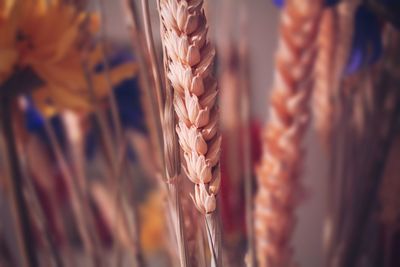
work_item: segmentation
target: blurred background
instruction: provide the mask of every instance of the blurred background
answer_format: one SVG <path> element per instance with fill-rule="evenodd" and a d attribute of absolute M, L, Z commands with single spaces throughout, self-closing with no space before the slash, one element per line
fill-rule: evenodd
<path fill-rule="evenodd" d="M 389 0 L 298 1 L 260 0 L 207 0 L 203 3 L 208 25 L 208 37 L 216 49 L 214 72 L 219 84 L 220 129 L 223 139 L 221 152 L 221 187 L 218 196 L 218 217 L 222 228 L 223 266 L 313 267 L 399 266 L 399 176 L 396 151 L 399 145 L 400 59 L 398 51 L 399 4 Z M 180 188 L 166 178 L 168 162 L 163 146 L 168 125 L 161 117 L 168 113 L 159 102 L 156 85 L 166 86 L 163 74 L 157 82 L 154 66 L 163 72 L 163 43 L 157 1 L 63 0 L 0 0 L 0 119 L 1 123 L 0 156 L 0 266 L 185 266 L 180 262 L 179 229 L 186 234 L 190 266 L 214 266 L 207 261 L 214 258 L 208 249 L 207 222 L 193 205 L 193 185 L 182 171 Z M 283 144 L 285 149 L 298 153 L 293 167 L 282 158 L 281 169 L 292 168 L 296 185 L 292 187 L 290 179 L 286 180 L 288 196 L 293 205 L 271 219 L 273 229 L 259 230 L 256 223 L 274 207 L 259 200 L 265 185 L 263 165 L 268 165 L 274 146 L 270 144 L 268 128 L 282 118 L 277 92 L 282 86 L 298 84 L 308 93 L 292 102 L 306 101 L 307 107 L 294 114 L 278 126 L 299 122 L 298 138 Z M 264 242 L 275 247 L 265 252 L 268 264 L 259 259 Z M 146 18 L 151 23 L 154 52 L 149 46 Z M 179 205 L 170 195 L 178 191 Z M 296 25 L 296 15 L 305 24 Z M 307 123 L 298 118 L 305 113 Z M 330 127 L 321 130 L 319 123 Z M 326 94 L 317 88 L 328 88 Z M 293 76 L 288 83 L 285 75 Z M 264 235 L 273 238 L 262 241 Z"/>

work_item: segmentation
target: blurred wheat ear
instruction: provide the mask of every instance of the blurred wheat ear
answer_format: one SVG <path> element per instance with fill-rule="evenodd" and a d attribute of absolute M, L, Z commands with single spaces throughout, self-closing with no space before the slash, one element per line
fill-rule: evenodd
<path fill-rule="evenodd" d="M 262 161 L 257 171 L 258 185 L 258 190 L 255 201 L 255 224 L 257 261 L 260 267 L 269 266 L 288 266 L 293 264 L 293 249 L 289 246 L 295 223 L 295 209 L 298 203 L 302 188 L 301 181 L 302 161 L 304 154 L 302 143 L 309 119 L 309 102 L 313 80 L 312 72 L 315 60 L 315 42 L 322 10 L 322 1 L 298 1 L 294 0 L 286 2 L 281 15 L 280 33 L 278 50 L 276 54 L 274 83 L 272 88 L 269 112 L 270 117 L 264 131 L 263 142 L 263 156 Z"/>

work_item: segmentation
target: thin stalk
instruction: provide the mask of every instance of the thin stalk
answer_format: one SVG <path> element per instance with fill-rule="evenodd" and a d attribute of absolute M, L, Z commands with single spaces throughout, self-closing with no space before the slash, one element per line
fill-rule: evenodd
<path fill-rule="evenodd" d="M 149 54 L 154 82 L 158 103 L 159 106 L 160 116 L 162 119 L 162 112 L 164 105 L 165 93 L 163 89 L 162 90 L 163 86 L 161 77 L 161 73 L 158 67 L 158 61 L 152 35 L 152 31 L 149 12 L 148 0 L 141 0 L 142 9 L 144 26 L 145 32 L 146 41 Z"/>
<path fill-rule="evenodd" d="M 113 176 L 108 177 L 110 184 L 118 180 L 116 176 L 118 172 L 118 163 L 116 158 L 114 154 L 114 145 L 112 141 L 113 140 L 112 135 L 107 124 L 106 114 L 101 110 L 100 104 L 95 93 L 95 89 L 93 85 L 93 82 L 90 71 L 86 63 L 87 62 L 82 62 L 82 67 L 90 95 L 90 99 L 94 107 L 94 113 L 98 124 L 100 128 L 101 135 L 101 139 L 103 143 L 105 149 L 106 155 L 107 160 L 112 171 L 111 172 Z"/>
<path fill-rule="evenodd" d="M 106 33 L 106 20 L 105 11 L 104 0 L 98 0 L 100 10 L 102 27 L 101 25 L 101 32 L 100 45 L 102 52 L 103 59 L 103 63 L 105 67 L 105 74 L 107 82 L 109 86 L 110 92 L 109 101 L 110 99 L 111 112 L 113 124 L 116 130 L 117 148 L 123 150 L 126 148 L 126 138 L 123 132 L 121 124 L 118 113 L 117 104 L 116 98 L 114 93 L 110 75 L 110 67 L 107 61 L 107 51 L 105 43 Z M 122 206 L 121 200 L 119 197 L 121 192 L 116 192 L 115 196 L 117 199 L 115 203 L 119 206 Z M 123 166 L 124 159 L 127 156 L 123 153 L 121 161 Z M 134 255 L 141 255 L 141 252 L 135 252 Z M 126 216 L 123 216 L 125 220 L 123 221 L 128 222 Z M 136 260 L 139 262 L 142 260 L 138 259 Z M 119 209 L 116 207 L 116 212 Z M 117 149 L 117 155 L 119 152 Z M 125 170 L 121 170 L 122 173 Z M 119 191 L 118 187 L 116 191 Z M 136 248 L 139 249 L 139 247 Z"/>
<path fill-rule="evenodd" d="M 122 220 L 123 227 L 127 230 L 127 234 L 129 235 L 129 243 L 133 252 L 135 256 L 136 264 L 138 267 L 146 266 L 146 263 L 142 254 L 140 243 L 140 232 L 138 219 L 136 207 L 135 202 L 131 208 L 133 212 L 129 217 L 127 206 L 123 204 L 126 203 L 126 197 L 125 192 L 121 189 L 125 188 L 123 178 L 128 179 L 134 179 L 134 174 L 131 170 L 127 155 L 127 145 L 123 145 L 123 149 L 118 157 L 119 162 L 121 162 L 121 177 L 116 189 L 116 204 L 115 208 L 116 212 L 116 217 Z M 115 223 L 116 227 L 118 224 L 118 220 Z M 117 266 L 120 266 L 121 262 L 119 262 Z"/>
<path fill-rule="evenodd" d="M 150 136 L 152 140 L 152 146 L 156 153 L 155 153 L 158 158 L 158 165 L 162 165 L 159 167 L 162 171 L 164 165 L 163 146 L 163 139 L 161 125 L 160 108 L 158 105 L 157 98 L 154 92 L 150 75 L 147 70 L 148 68 L 149 58 L 145 42 L 138 18 L 136 5 L 134 0 L 126 0 L 129 12 L 127 16 L 129 20 L 129 25 L 132 35 L 132 43 L 137 61 L 139 65 L 139 80 L 141 89 L 143 96 L 143 100 L 147 122 L 150 132 Z"/>
<path fill-rule="evenodd" d="M 55 266 L 60 267 L 64 266 L 62 259 L 53 236 L 50 232 L 50 226 L 48 222 L 45 217 L 43 209 L 39 202 L 38 196 L 31 180 L 27 173 L 25 173 L 27 190 L 26 195 L 31 207 L 33 216 L 37 217 L 37 223 L 39 230 L 43 236 L 45 236 L 46 241 L 48 249 L 50 252 L 54 261 Z"/>
<path fill-rule="evenodd" d="M 250 96 L 249 98 L 250 90 L 249 74 L 248 57 L 246 43 L 241 48 L 241 74 L 241 103 L 240 108 L 243 131 L 242 135 L 243 147 L 242 153 L 243 157 L 243 173 L 245 197 L 246 217 L 246 229 L 248 240 L 248 266 L 251 267 L 255 266 L 256 262 L 255 247 L 255 241 L 253 225 L 253 185 L 252 162 L 251 133 L 250 132 L 251 127 L 250 120 Z"/>
<path fill-rule="evenodd" d="M 23 115 L 19 107 L 16 111 L 16 115 L 13 120 L 16 122 L 15 132 L 19 159 L 20 160 L 21 172 L 24 179 L 25 190 L 24 191 L 24 197 L 30 208 L 29 213 L 32 222 L 36 225 L 41 236 L 44 236 L 44 245 L 51 255 L 47 260 L 49 265 L 54 264 L 58 267 L 64 266 L 55 240 L 50 227 L 48 220 L 47 220 L 40 202 L 30 174 L 27 162 L 27 154 L 26 143 L 24 138 L 27 134 L 25 128 Z"/>
<path fill-rule="evenodd" d="M 197 244 L 197 260 L 198 266 L 206 266 L 206 257 L 204 241 L 205 240 L 204 227 L 198 227 L 196 236 Z"/>
<path fill-rule="evenodd" d="M 388 123 L 389 127 L 388 134 L 378 147 L 379 155 L 371 169 L 367 172 L 364 173 L 364 166 L 360 166 L 360 172 L 356 178 L 363 180 L 362 178 L 368 178 L 367 181 L 369 181 L 368 186 L 364 191 L 362 205 L 357 211 L 355 218 L 353 220 L 353 226 L 349 232 L 349 236 L 347 241 L 342 264 L 347 267 L 356 266 L 359 256 L 361 248 L 363 244 L 362 237 L 367 227 L 368 219 L 377 200 L 377 194 L 379 190 L 390 149 L 398 130 L 398 119 L 400 115 L 400 104 L 399 106 L 400 97 L 396 96 L 396 106 Z M 397 88 L 399 83 L 398 81 L 392 84 L 384 84 L 392 78 L 388 75 L 385 72 L 379 85 L 385 88 L 392 86 L 392 88 Z M 378 112 L 384 108 L 381 107 L 377 107 Z M 377 117 L 375 122 L 379 122 L 380 117 Z M 374 132 L 371 124 L 371 130 L 366 132 Z M 378 115 L 388 115 L 383 112 Z"/>
<path fill-rule="evenodd" d="M 70 171 L 73 175 L 74 181 L 73 186 L 77 186 L 73 189 L 77 192 L 78 197 L 85 215 L 85 219 L 91 239 L 96 252 L 95 261 L 99 260 L 101 253 L 101 242 L 95 231 L 93 230 L 96 223 L 93 216 L 91 216 L 91 203 L 88 191 L 89 191 L 88 180 L 84 167 L 86 163 L 84 154 L 83 153 L 83 144 L 78 123 L 74 119 L 73 112 L 65 112 L 62 114 L 63 124 L 66 130 L 66 137 L 68 144 L 68 155 L 71 160 L 72 170 Z M 50 131 L 55 132 L 51 126 Z"/>
<path fill-rule="evenodd" d="M 178 247 L 180 263 L 182 267 L 190 266 L 189 254 L 187 248 L 187 242 L 184 229 L 184 223 L 182 210 L 182 206 L 180 202 L 179 190 L 181 178 L 180 173 L 181 169 L 180 150 L 175 131 L 176 119 L 173 104 L 173 91 L 166 75 L 167 73 L 167 60 L 165 48 L 163 46 L 163 67 L 164 73 L 163 80 L 165 96 L 165 100 L 164 113 L 162 118 L 164 139 L 165 174 L 168 181 L 169 199 L 170 204 L 175 217 L 172 219 L 175 223 L 175 231 Z M 159 13 L 161 38 L 163 38 L 163 32 L 160 12 Z M 157 8 L 160 10 L 160 2 L 157 0 Z M 147 19 L 145 17 L 145 21 L 148 20 L 148 14 L 147 15 Z M 144 9 L 146 9 L 148 13 L 148 6 Z M 142 0 L 142 5 L 144 4 Z"/>
<path fill-rule="evenodd" d="M 107 124 L 106 114 L 101 109 L 100 104 L 96 96 L 94 87 L 93 82 L 90 71 L 85 61 L 82 62 L 82 67 L 90 95 L 90 99 L 94 107 L 94 112 L 100 131 L 101 138 L 105 153 L 108 165 L 110 169 L 110 175 L 107 175 L 107 179 L 109 184 L 113 186 L 119 181 L 119 175 L 118 160 L 116 156 L 116 150 L 114 150 L 113 137 Z"/>
<path fill-rule="evenodd" d="M 10 167 L 8 177 L 11 190 L 10 194 L 15 225 L 17 242 L 19 247 L 23 267 L 38 267 L 38 262 L 36 254 L 34 241 L 28 213 L 28 208 L 25 202 L 23 192 L 23 180 L 20 163 L 18 157 L 14 130 L 12 118 L 13 118 L 12 110 L 14 101 L 12 97 L 2 96 L 0 99 L 0 118 L 1 130 L 3 135 L 5 148 L 7 155 L 8 162 Z"/>
<path fill-rule="evenodd" d="M 116 177 L 120 177 L 119 173 L 121 172 L 121 175 L 129 173 L 128 177 L 132 178 L 133 176 L 126 161 L 127 159 L 126 152 L 127 146 L 126 141 L 126 137 L 123 133 L 123 131 L 119 117 L 118 113 L 116 97 L 112 90 L 112 86 L 110 74 L 110 67 L 107 61 L 107 52 L 105 42 L 106 34 L 105 30 L 106 20 L 105 11 L 104 0 L 99 0 L 100 11 L 102 18 L 101 20 L 102 22 L 101 40 L 100 45 L 102 49 L 104 66 L 105 66 L 105 73 L 107 81 L 109 85 L 110 91 L 110 102 L 112 118 L 114 126 L 116 130 L 117 144 L 119 140 L 117 147 L 121 151 L 117 151 L 117 154 L 120 154 L 119 161 L 121 166 L 117 168 L 117 173 Z M 139 230 L 137 222 L 131 220 L 134 224 L 134 228 L 137 232 L 136 236 L 132 236 L 132 241 L 137 245 L 133 247 L 136 259 L 138 266 L 144 266 L 145 264 L 140 250 L 139 239 Z M 121 186 L 118 186 L 116 194 L 116 205 L 115 210 L 118 211 L 118 207 L 123 210 L 124 209 L 122 201 L 122 197 Z M 128 223 L 129 219 L 125 214 L 123 217 L 124 223 Z M 129 229 L 129 225 L 126 225 L 127 229 Z M 135 221 L 137 216 L 134 216 Z M 134 206 L 133 209 L 137 209 Z"/>
<path fill-rule="evenodd" d="M 118 113 L 116 97 L 113 91 L 113 88 L 111 80 L 110 70 L 110 66 L 107 59 L 108 55 L 108 52 L 106 48 L 105 37 L 106 39 L 106 20 L 105 11 L 104 0 L 98 0 L 100 15 L 101 26 L 100 29 L 100 40 L 99 44 L 101 49 L 102 56 L 104 67 L 104 73 L 109 89 L 109 100 L 112 120 L 114 128 L 116 132 L 117 140 L 123 137 L 122 128 Z"/>
<path fill-rule="evenodd" d="M 221 245 L 221 228 L 220 224 L 219 215 L 217 212 L 213 212 L 213 213 L 205 215 L 205 223 L 207 234 L 210 249 L 211 253 L 211 267 L 218 267 L 222 266 L 222 259 L 221 254 L 222 250 Z"/>
<path fill-rule="evenodd" d="M 132 238 L 134 242 L 135 250 L 134 249 L 136 262 L 138 267 L 143 267 L 147 265 L 143 254 L 141 245 L 140 240 L 140 223 L 138 211 L 137 207 L 131 209 L 131 213 L 129 214 L 132 216 L 128 216 L 127 215 L 129 224 L 133 229 L 133 234 L 134 236 Z M 131 164 L 128 163 L 128 159 L 129 158 L 125 157 L 126 164 L 127 164 L 126 168 L 127 168 L 126 174 L 128 177 L 132 177 L 135 175 L 133 170 Z M 133 205 L 137 204 L 135 201 Z M 128 188 L 132 188 L 130 185 Z M 126 209 L 128 209 L 127 206 Z"/>
<path fill-rule="evenodd" d="M 71 203 L 75 218 L 77 227 L 84 246 L 87 251 L 93 256 L 93 261 L 96 265 L 99 261 L 100 254 L 97 248 L 96 235 L 93 231 L 93 227 L 89 227 L 90 223 L 90 210 L 85 201 L 78 182 L 73 175 L 71 170 L 68 165 L 67 161 L 63 153 L 53 128 L 47 119 L 44 122 L 45 129 L 50 141 L 50 144 L 54 153 L 61 172 L 65 182 L 66 182 L 71 199 Z"/>
<path fill-rule="evenodd" d="M 184 224 L 182 211 L 179 194 L 179 186 L 176 180 L 168 185 L 169 195 L 169 200 L 171 208 L 171 215 L 174 216 L 173 225 L 174 223 L 174 231 L 176 236 L 178 248 L 180 264 L 181 267 L 191 266 L 190 265 L 187 249 L 187 244 L 185 236 L 184 228 Z M 177 178 L 178 181 L 181 178 Z"/>
<path fill-rule="evenodd" d="M 121 204 L 118 197 L 120 193 L 120 184 L 123 171 L 123 163 L 126 156 L 126 142 L 118 143 L 119 149 L 114 150 L 112 135 L 107 125 L 106 117 L 103 111 L 101 110 L 99 102 L 95 94 L 95 90 L 92 79 L 91 74 L 86 63 L 87 62 L 82 61 L 82 66 L 85 78 L 87 83 L 97 122 L 99 124 L 101 135 L 101 139 L 104 146 L 104 150 L 109 167 L 108 183 L 112 191 L 113 196 L 115 196 L 117 201 L 115 203 L 115 216 L 118 217 L 118 215 L 121 211 Z M 112 227 L 112 232 L 113 236 L 117 242 L 117 264 L 120 260 L 122 246 L 121 242 L 117 236 L 116 228 L 117 224 Z M 126 214 L 122 213 L 122 216 L 125 223 L 127 222 Z"/>
<path fill-rule="evenodd" d="M 179 145 L 175 131 L 176 120 L 173 105 L 173 91 L 167 82 L 168 86 L 166 93 L 166 100 L 163 121 L 164 145 L 165 171 L 165 175 L 168 185 L 168 198 L 171 209 L 172 220 L 174 223 L 176 239 L 177 240 L 180 263 L 182 267 L 190 266 L 189 255 L 187 249 L 187 242 L 184 230 L 184 225 L 182 207 L 180 202 L 179 189 L 182 177 L 180 175 L 181 170 L 180 153 Z"/>
<path fill-rule="evenodd" d="M 178 246 L 177 242 L 178 242 L 176 237 L 175 230 L 176 229 L 173 218 L 174 218 L 172 208 L 171 201 L 166 201 L 168 202 L 164 203 L 164 207 L 166 211 L 166 226 L 168 233 L 168 241 L 167 250 L 169 254 L 170 258 L 170 265 L 175 266 L 180 266 L 180 259 L 178 253 L 177 254 L 176 247 Z"/>

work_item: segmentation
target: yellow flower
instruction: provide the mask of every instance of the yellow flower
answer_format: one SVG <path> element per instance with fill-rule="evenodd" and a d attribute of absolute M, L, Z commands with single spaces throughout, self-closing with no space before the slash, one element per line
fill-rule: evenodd
<path fill-rule="evenodd" d="M 33 98 L 40 109 L 45 112 L 50 110 L 69 108 L 81 110 L 90 110 L 90 95 L 82 67 L 82 56 L 84 52 L 82 48 L 83 41 L 94 36 L 99 28 L 99 17 L 95 14 L 90 14 L 76 9 L 73 5 L 57 0 L 6 0 L 5 6 L 8 11 L 4 11 L 4 22 L 0 26 L 0 36 L 10 36 L 9 41 L 0 43 L 0 61 L 7 59 L 7 63 L 0 65 L 0 84 L 15 66 L 19 68 L 30 67 L 44 82 L 44 86 L 33 92 Z M 96 96 L 101 97 L 106 95 L 110 90 L 104 73 L 95 73 L 94 68 L 97 64 L 102 63 L 102 54 L 98 44 L 87 55 L 87 63 L 90 70 Z M 122 65 L 112 69 L 110 73 L 112 83 L 115 84 L 125 79 L 133 76 L 137 67 L 132 63 Z M 18 57 L 16 62 L 14 56 Z"/>
<path fill-rule="evenodd" d="M 165 232 L 165 222 L 159 214 L 163 214 L 163 204 L 165 201 L 164 196 L 157 191 L 150 193 L 147 198 L 146 202 L 139 206 L 139 212 L 141 221 L 142 221 L 140 237 L 143 249 L 147 252 L 154 252 L 162 248 L 164 242 Z"/>
<path fill-rule="evenodd" d="M 0 84 L 2 84 L 11 74 L 16 63 L 17 59 L 17 51 L 15 46 L 16 42 L 15 36 L 16 32 L 17 24 L 14 7 L 14 0 L 2 0 L 0 3 Z"/>
<path fill-rule="evenodd" d="M 15 3 L 15 1 L 13 0 L 4 0 L 0 1 L 0 20 L 1 20 L 8 17 L 11 11 L 12 10 Z"/>

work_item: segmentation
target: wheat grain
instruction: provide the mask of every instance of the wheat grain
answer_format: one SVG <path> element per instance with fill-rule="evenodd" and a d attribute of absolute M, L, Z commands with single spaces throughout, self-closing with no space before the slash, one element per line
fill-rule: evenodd
<path fill-rule="evenodd" d="M 263 156 L 261 164 L 257 170 L 258 190 L 255 201 L 255 214 L 256 252 L 259 266 L 283 267 L 292 265 L 290 239 L 295 224 L 294 209 L 298 201 L 300 185 L 299 179 L 303 154 L 301 143 L 307 124 L 309 115 L 308 106 L 311 84 L 311 77 L 314 58 L 314 42 L 320 15 L 322 9 L 320 1 L 293 0 L 286 2 L 281 18 L 279 44 L 276 59 L 275 79 L 271 95 L 271 102 L 269 110 L 270 117 L 263 136 Z"/>
<path fill-rule="evenodd" d="M 196 207 L 202 214 L 207 215 L 214 214 L 217 206 L 216 195 L 219 190 L 220 180 L 219 157 L 220 153 L 221 139 L 217 129 L 218 113 L 215 104 L 217 93 L 217 84 L 211 73 L 215 53 L 214 49 L 207 40 L 207 25 L 201 0 L 184 1 L 170 0 L 161 0 L 160 5 L 160 11 L 163 28 L 162 39 L 166 54 L 167 76 L 174 90 L 174 105 L 178 120 L 176 128 L 180 145 L 184 155 L 185 163 L 183 167 L 188 177 L 195 185 L 194 195 L 193 199 Z M 214 216 L 205 216 L 213 220 L 206 219 L 211 231 L 212 254 L 219 258 L 218 225 Z"/>

